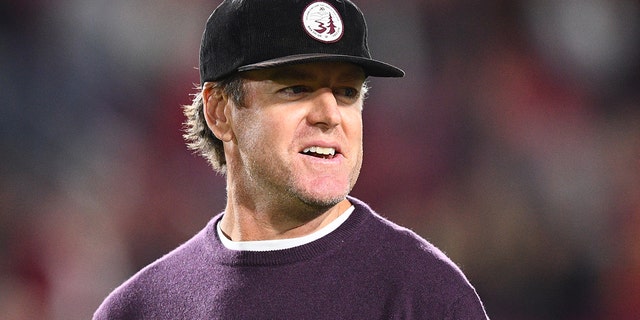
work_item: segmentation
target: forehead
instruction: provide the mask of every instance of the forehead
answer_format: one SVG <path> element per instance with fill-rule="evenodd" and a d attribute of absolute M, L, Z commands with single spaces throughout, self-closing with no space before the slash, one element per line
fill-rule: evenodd
<path fill-rule="evenodd" d="M 341 62 L 317 62 L 313 63 L 298 64 L 258 70 L 247 71 L 242 73 L 242 77 L 247 79 L 259 81 L 269 80 L 277 82 L 300 81 L 314 81 L 329 80 L 341 82 L 354 81 L 363 81 L 366 77 L 362 68 L 354 64 Z"/>

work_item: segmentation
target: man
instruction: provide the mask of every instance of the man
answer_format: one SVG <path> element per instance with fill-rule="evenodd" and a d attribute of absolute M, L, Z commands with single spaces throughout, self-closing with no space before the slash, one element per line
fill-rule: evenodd
<path fill-rule="evenodd" d="M 358 177 L 362 161 L 362 110 L 367 76 L 401 77 L 405 72 L 388 64 L 371 59 L 367 46 L 365 21 L 360 10 L 352 2 L 341 0 L 230 0 L 222 3 L 209 17 L 202 40 L 200 56 L 201 89 L 192 105 L 186 107 L 188 145 L 205 156 L 217 171 L 225 174 L 227 183 L 227 202 L 225 210 L 189 241 L 139 272 L 108 296 L 95 314 L 96 319 L 487 319 L 485 311 L 474 289 L 461 272 L 442 252 L 414 233 L 380 217 L 361 201 L 348 196 Z"/>

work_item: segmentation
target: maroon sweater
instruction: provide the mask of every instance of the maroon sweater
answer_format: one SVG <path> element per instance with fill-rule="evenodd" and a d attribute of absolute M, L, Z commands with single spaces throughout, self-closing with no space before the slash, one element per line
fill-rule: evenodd
<path fill-rule="evenodd" d="M 305 245 L 289 249 L 263 252 L 233 251 L 224 247 L 217 236 L 216 225 L 223 214 L 217 216 L 201 231 L 187 242 L 139 272 L 110 294 L 96 312 L 93 319 L 487 319 L 483 306 L 474 289 L 459 269 L 437 248 L 411 231 L 382 218 L 357 199 L 349 198 L 356 208 L 349 218 L 333 232 L 322 238 Z"/>

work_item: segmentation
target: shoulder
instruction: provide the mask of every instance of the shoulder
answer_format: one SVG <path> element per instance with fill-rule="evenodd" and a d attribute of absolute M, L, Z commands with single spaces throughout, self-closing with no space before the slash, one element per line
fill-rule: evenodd
<path fill-rule="evenodd" d="M 397 261 L 397 268 L 403 272 L 411 274 L 415 277 L 424 278 L 429 281 L 436 284 L 453 284 L 463 287 L 469 286 L 469 282 L 459 266 L 450 259 L 445 253 L 432 243 L 408 228 L 399 225 L 371 211 L 371 224 L 376 230 L 374 234 L 369 234 L 370 240 L 378 245 L 373 250 L 377 252 L 378 256 Z"/>
<path fill-rule="evenodd" d="M 399 297 L 404 297 L 413 306 L 428 306 L 432 312 L 437 304 L 442 316 L 460 314 L 468 315 L 467 319 L 484 319 L 485 315 L 483 306 L 474 288 L 460 268 L 440 249 L 413 231 L 397 224 L 376 213 L 365 204 L 360 201 L 352 199 L 358 213 L 369 216 L 363 220 L 364 230 L 358 242 L 371 259 L 370 263 L 380 265 L 386 278 L 400 288 Z"/>
<path fill-rule="evenodd" d="M 169 310 L 161 311 L 162 305 L 166 305 L 175 295 L 191 291 L 187 287 L 190 282 L 185 280 L 190 278 L 199 277 L 208 261 L 211 241 L 206 240 L 210 237 L 212 223 L 218 220 L 214 218 L 207 227 L 183 244 L 139 271 L 110 293 L 95 312 L 94 319 L 130 319 L 149 318 L 169 319 L 172 317 L 162 316 Z"/>
<path fill-rule="evenodd" d="M 448 266 L 459 272 L 459 269 L 451 260 L 448 256 L 433 244 L 413 231 L 403 226 L 397 224 L 377 213 L 366 204 L 359 200 L 352 198 L 350 199 L 356 208 L 355 213 L 361 216 L 364 231 L 362 236 L 366 236 L 371 243 L 375 243 L 377 251 L 386 255 L 392 255 L 398 259 L 416 259 L 415 263 L 419 265 L 424 264 L 434 264 Z"/>

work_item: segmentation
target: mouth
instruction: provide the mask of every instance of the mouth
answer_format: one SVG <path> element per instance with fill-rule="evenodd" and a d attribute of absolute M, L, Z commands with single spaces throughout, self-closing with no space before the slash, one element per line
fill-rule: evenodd
<path fill-rule="evenodd" d="M 333 159 L 335 156 L 339 154 L 336 150 L 336 149 L 331 147 L 327 147 L 311 146 L 313 147 L 308 147 L 306 148 L 301 152 L 302 154 L 318 158 L 327 159 Z"/>

